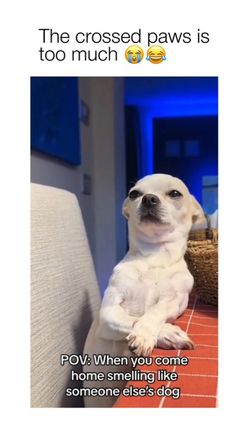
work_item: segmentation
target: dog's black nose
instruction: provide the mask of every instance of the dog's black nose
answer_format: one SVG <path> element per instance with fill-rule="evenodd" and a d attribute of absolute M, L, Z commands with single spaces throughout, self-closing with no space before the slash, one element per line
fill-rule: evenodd
<path fill-rule="evenodd" d="M 145 207 L 149 207 L 154 206 L 158 204 L 159 204 L 160 200 L 156 195 L 152 194 L 148 194 L 144 195 L 142 199 L 142 203 Z"/>

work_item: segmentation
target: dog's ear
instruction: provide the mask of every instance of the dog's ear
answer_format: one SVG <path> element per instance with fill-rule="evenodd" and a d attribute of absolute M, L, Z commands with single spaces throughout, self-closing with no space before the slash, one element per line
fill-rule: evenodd
<path fill-rule="evenodd" d="M 123 215 L 127 220 L 129 217 L 128 202 L 128 198 L 126 198 L 123 203 L 122 208 L 122 213 Z"/>
<path fill-rule="evenodd" d="M 193 228 L 195 229 L 195 227 L 197 228 L 200 224 L 200 227 L 204 228 L 206 225 L 206 220 L 204 212 L 201 206 L 195 198 L 194 196 L 190 195 L 191 199 L 192 217 Z"/>

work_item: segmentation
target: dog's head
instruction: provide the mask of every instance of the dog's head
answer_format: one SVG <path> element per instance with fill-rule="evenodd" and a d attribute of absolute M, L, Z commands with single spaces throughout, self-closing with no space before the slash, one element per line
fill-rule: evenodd
<path fill-rule="evenodd" d="M 163 241 L 173 237 L 186 236 L 190 230 L 193 224 L 200 224 L 205 221 L 203 211 L 200 205 L 190 193 L 188 189 L 180 179 L 169 175 L 161 174 L 154 174 L 145 177 L 137 182 L 135 186 L 130 191 L 123 205 L 123 214 L 128 220 L 131 232 L 136 234 L 147 241 L 154 242 Z"/>

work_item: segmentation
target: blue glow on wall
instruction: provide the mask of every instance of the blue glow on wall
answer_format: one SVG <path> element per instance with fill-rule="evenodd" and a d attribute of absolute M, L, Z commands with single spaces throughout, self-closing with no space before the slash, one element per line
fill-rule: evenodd
<path fill-rule="evenodd" d="M 218 176 L 217 132 L 218 110 L 218 77 L 146 77 L 142 78 L 130 77 L 126 79 L 126 93 L 125 97 L 126 105 L 135 107 L 138 111 L 138 115 L 140 123 L 140 134 L 139 145 L 141 149 L 141 165 L 139 171 L 135 173 L 138 178 L 157 172 L 172 174 L 182 178 L 199 202 L 203 203 L 203 177 L 208 176 Z M 166 140 L 176 140 L 180 138 L 180 152 L 178 156 L 177 147 L 167 147 L 173 153 L 166 155 L 162 149 L 167 150 Z M 186 135 L 179 137 L 174 127 L 171 118 L 177 121 L 179 117 L 179 134 L 183 134 L 183 129 Z M 159 136 L 156 126 L 161 127 L 160 120 L 166 120 L 163 135 Z M 169 156 L 169 163 L 166 162 L 165 156 Z M 206 129 L 211 131 L 204 131 L 206 122 Z M 197 133 L 202 128 L 201 134 Z M 161 148 L 160 152 L 155 150 Z M 215 207 L 217 202 L 213 201 Z"/>
<path fill-rule="evenodd" d="M 154 173 L 153 146 L 153 120 L 159 118 L 205 116 L 218 116 L 218 79 L 215 77 L 148 77 L 146 78 L 126 78 L 126 98 L 125 100 L 127 105 L 134 105 L 138 107 L 140 113 L 142 141 L 142 152 L 143 152 L 140 176 Z M 211 167 L 208 164 L 208 172 Z"/>

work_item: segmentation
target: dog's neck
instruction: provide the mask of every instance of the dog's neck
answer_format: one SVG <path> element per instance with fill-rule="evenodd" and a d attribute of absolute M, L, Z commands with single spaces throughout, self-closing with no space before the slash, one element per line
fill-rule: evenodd
<path fill-rule="evenodd" d="M 154 259 L 159 266 L 167 266 L 172 265 L 178 262 L 183 258 L 186 251 L 187 245 L 187 234 L 181 235 L 179 236 L 175 234 L 169 235 L 168 239 L 160 239 L 155 242 L 146 241 L 145 239 L 137 236 L 131 233 L 129 228 L 129 255 L 139 257 Z"/>

